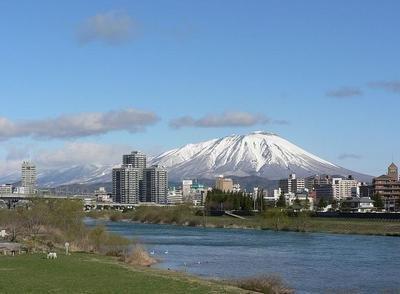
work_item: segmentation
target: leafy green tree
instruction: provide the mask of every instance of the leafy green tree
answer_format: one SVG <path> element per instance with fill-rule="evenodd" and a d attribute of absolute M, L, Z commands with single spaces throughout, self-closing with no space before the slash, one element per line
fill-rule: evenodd
<path fill-rule="evenodd" d="M 286 211 L 280 208 L 269 208 L 264 215 L 265 218 L 270 221 L 274 229 L 277 231 L 281 230 L 287 223 L 288 221 L 288 215 L 287 217 Z"/>
<path fill-rule="evenodd" d="M 324 198 L 320 198 L 319 203 L 318 201 L 318 206 L 317 206 L 319 210 L 321 210 L 327 206 L 328 205 L 325 199 Z"/>
<path fill-rule="evenodd" d="M 282 192 L 277 202 L 276 203 L 276 207 L 281 208 L 286 208 L 286 200 L 283 192 Z"/>
<path fill-rule="evenodd" d="M 374 200 L 374 207 L 375 207 L 380 210 L 384 208 L 384 203 L 380 194 L 379 193 L 375 193 L 373 197 L 372 198 L 373 202 Z"/>
<path fill-rule="evenodd" d="M 308 198 L 309 197 L 307 197 L 303 205 L 304 209 L 309 210 L 310 208 L 310 202 Z"/>
<path fill-rule="evenodd" d="M 331 205 L 333 210 L 337 210 L 339 208 L 339 204 L 337 200 L 336 199 L 332 199 L 330 202 Z"/>
<path fill-rule="evenodd" d="M 302 212 L 298 212 L 296 216 L 293 217 L 294 223 L 297 231 L 302 232 L 306 232 L 310 222 L 310 215 L 308 211 L 300 211 Z"/>
<path fill-rule="evenodd" d="M 295 203 L 297 207 L 298 206 L 302 207 L 302 204 L 299 198 L 297 196 L 294 201 L 294 205 Z"/>

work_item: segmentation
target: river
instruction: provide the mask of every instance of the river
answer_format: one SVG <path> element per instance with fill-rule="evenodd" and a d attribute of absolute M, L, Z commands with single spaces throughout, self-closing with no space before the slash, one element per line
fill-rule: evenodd
<path fill-rule="evenodd" d="M 298 293 L 380 293 L 384 291 L 391 293 L 400 293 L 400 238 L 393 237 L 310 233 L 282 232 L 236 229 L 220 229 L 163 225 L 143 224 L 127 222 L 114 222 L 95 220 L 86 220 L 89 225 L 100 223 L 105 225 L 109 231 L 138 241 L 145 245 L 148 251 L 161 261 L 156 267 L 187 272 L 201 277 L 219 279 L 229 279 L 246 277 L 265 274 L 279 276 Z"/>

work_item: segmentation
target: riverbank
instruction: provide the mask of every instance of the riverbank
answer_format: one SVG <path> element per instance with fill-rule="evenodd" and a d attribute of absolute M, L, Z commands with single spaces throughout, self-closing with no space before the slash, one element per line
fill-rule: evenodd
<path fill-rule="evenodd" d="M 86 214 L 90 217 L 115 221 L 125 220 L 156 224 L 171 224 L 185 226 L 203 226 L 213 228 L 236 228 L 247 229 L 270 230 L 323 233 L 344 234 L 379 235 L 380 236 L 396 236 L 400 237 L 400 221 L 371 219 L 337 218 L 331 218 L 313 217 L 305 215 L 298 217 L 294 216 L 290 217 L 285 215 L 260 215 L 244 217 L 247 219 L 240 219 L 227 216 L 205 216 L 199 215 L 198 211 L 184 207 L 167 208 L 163 207 L 140 208 L 135 211 L 122 212 L 116 211 L 92 211 Z"/>
<path fill-rule="evenodd" d="M 6 293 L 133 293 L 249 293 L 249 291 L 220 283 L 203 280 L 187 275 L 171 271 L 166 271 L 149 268 L 130 266 L 111 257 L 85 253 L 74 253 L 68 257 L 60 253 L 58 259 L 52 260 L 45 259 L 45 254 L 25 254 L 13 257 L 0 256 L 0 293 Z"/>

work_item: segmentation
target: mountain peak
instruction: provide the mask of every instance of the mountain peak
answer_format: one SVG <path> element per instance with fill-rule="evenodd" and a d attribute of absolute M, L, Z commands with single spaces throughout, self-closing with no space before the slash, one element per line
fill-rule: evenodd
<path fill-rule="evenodd" d="M 168 151 L 150 160 L 152 164 L 160 164 L 166 167 L 169 171 L 170 178 L 174 180 L 180 180 L 186 178 L 206 178 L 210 179 L 218 175 L 222 174 L 241 177 L 253 176 L 262 177 L 272 180 L 286 178 L 289 174 L 294 173 L 303 177 L 318 174 L 339 174 L 345 176 L 349 174 L 357 175 L 358 173 L 353 172 L 340 167 L 306 151 L 285 139 L 273 133 L 264 131 L 255 131 L 245 135 L 233 135 L 194 144 L 189 144 L 182 147 Z"/>

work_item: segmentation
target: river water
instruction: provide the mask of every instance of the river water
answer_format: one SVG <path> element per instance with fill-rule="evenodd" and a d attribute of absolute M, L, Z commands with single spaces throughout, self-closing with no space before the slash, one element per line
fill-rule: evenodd
<path fill-rule="evenodd" d="M 88 225 L 103 224 L 112 232 L 140 241 L 148 251 L 161 261 L 156 267 L 186 272 L 206 278 L 229 279 L 246 277 L 265 274 L 279 276 L 298 293 L 400 293 L 400 238 L 375 236 L 326 234 L 318 233 L 276 232 L 270 231 L 235 229 L 220 229 L 144 224 L 125 222 L 108 222 L 96 220 L 87 220 Z"/>

